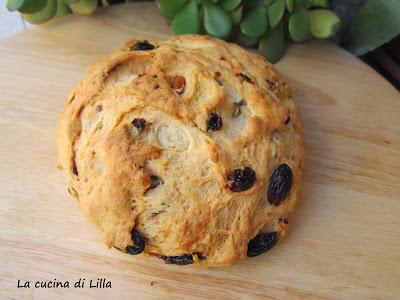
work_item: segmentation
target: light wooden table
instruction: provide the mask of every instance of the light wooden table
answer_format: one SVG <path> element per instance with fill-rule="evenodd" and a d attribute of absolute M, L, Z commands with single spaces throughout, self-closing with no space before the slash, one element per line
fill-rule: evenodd
<path fill-rule="evenodd" d="M 165 38 L 168 34 L 168 24 L 158 14 L 153 3 L 115 6 L 92 17 L 74 16 L 52 22 L 46 26 L 34 28 L 0 42 L 0 298 L 52 299 L 65 298 L 152 299 L 213 298 L 217 299 L 278 298 L 399 299 L 400 290 L 400 95 L 392 86 L 370 68 L 346 52 L 328 43 L 320 42 L 291 46 L 278 66 L 294 90 L 294 98 L 299 103 L 304 121 L 307 153 L 305 181 L 297 211 L 289 221 L 292 227 L 288 238 L 267 254 L 241 262 L 228 269 L 199 270 L 189 266 L 165 265 L 157 258 L 139 259 L 104 247 L 98 232 L 82 215 L 76 204 L 67 193 L 63 174 L 56 170 L 55 121 L 69 91 L 78 81 L 83 71 L 94 59 L 115 48 L 130 37 Z M 102 277 L 112 282 L 112 289 L 51 289 L 17 289 L 17 280 L 69 280 L 73 283 L 81 277 L 88 280 Z"/>

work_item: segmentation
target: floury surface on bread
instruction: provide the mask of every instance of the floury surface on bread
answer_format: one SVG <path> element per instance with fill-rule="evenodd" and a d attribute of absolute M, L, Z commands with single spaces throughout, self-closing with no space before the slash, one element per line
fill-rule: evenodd
<path fill-rule="evenodd" d="M 66 171 L 69 189 L 87 218 L 100 229 L 106 244 L 133 255 L 154 255 L 168 263 L 213 267 L 229 266 L 241 259 L 258 255 L 268 250 L 283 238 L 287 230 L 287 216 L 294 208 L 301 183 L 304 154 L 301 124 L 297 107 L 291 99 L 291 91 L 275 68 L 262 57 L 244 50 L 236 45 L 206 36 L 186 35 L 164 40 L 131 40 L 120 49 L 99 60 L 91 67 L 71 94 L 58 120 L 59 167 Z"/>

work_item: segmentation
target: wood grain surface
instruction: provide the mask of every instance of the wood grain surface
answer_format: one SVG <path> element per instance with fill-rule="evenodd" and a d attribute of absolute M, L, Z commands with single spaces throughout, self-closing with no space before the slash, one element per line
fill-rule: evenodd
<path fill-rule="evenodd" d="M 233 299 L 273 298 L 302 299 L 324 298 L 353 299 L 400 299 L 400 94 L 394 88 L 370 68 L 348 53 L 326 42 L 314 42 L 289 47 L 286 55 L 277 66 L 294 90 L 294 98 L 299 103 L 304 121 L 307 155 L 305 180 L 297 210 L 289 220 L 291 227 L 289 236 L 267 254 L 238 263 L 231 268 L 202 270 L 189 266 L 166 265 L 158 259 L 133 257 L 105 247 L 97 230 L 85 219 L 72 198 L 68 195 L 63 174 L 55 169 L 57 160 L 55 129 L 56 118 L 70 90 L 78 81 L 87 66 L 96 58 L 117 47 L 130 37 L 151 38 L 165 38 L 168 34 L 168 24 L 158 13 L 153 3 L 120 5 L 100 11 L 91 17 L 74 16 L 56 20 L 45 26 L 34 28 L 0 42 L 0 298 L 33 299 L 80 298 L 135 299 L 194 299 L 198 298 Z M 74 282 L 80 278 L 92 279 L 103 278 L 112 282 L 112 289 L 81 288 L 58 288 L 36 289 L 32 287 L 35 282 L 54 280 Z M 17 288 L 18 280 L 31 281 L 31 288 Z"/>

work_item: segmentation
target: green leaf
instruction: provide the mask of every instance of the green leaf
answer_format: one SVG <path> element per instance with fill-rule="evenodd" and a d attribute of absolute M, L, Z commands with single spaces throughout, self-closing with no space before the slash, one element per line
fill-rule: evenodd
<path fill-rule="evenodd" d="M 7 0 L 6 5 L 7 9 L 10 11 L 15 11 L 17 10 L 24 4 L 25 0 Z"/>
<path fill-rule="evenodd" d="M 223 9 L 219 6 L 209 1 L 204 1 L 204 26 L 208 34 L 223 39 L 228 37 L 231 32 L 232 27 L 232 23 L 229 14 Z"/>
<path fill-rule="evenodd" d="M 271 63 L 275 63 L 280 60 L 284 53 L 285 47 L 285 42 L 283 26 L 283 21 L 277 26 L 269 30 L 260 40 L 259 45 L 259 52 L 267 58 Z"/>
<path fill-rule="evenodd" d="M 69 5 L 70 4 L 72 4 L 77 2 L 80 0 L 62 0 L 62 2 Z"/>
<path fill-rule="evenodd" d="M 268 20 L 267 16 L 266 9 L 265 7 L 259 7 L 247 13 L 244 18 L 241 24 L 240 25 L 241 32 L 251 37 L 256 38 L 260 37 L 265 33 L 268 28 Z"/>
<path fill-rule="evenodd" d="M 252 10 L 259 7 L 264 6 L 264 0 L 247 0 L 243 1 L 243 2 L 245 10 L 246 11 Z"/>
<path fill-rule="evenodd" d="M 312 38 L 309 31 L 309 17 L 308 12 L 304 9 L 300 9 L 292 14 L 289 19 L 288 27 L 289 33 L 294 42 L 303 42 L 308 40 Z"/>
<path fill-rule="evenodd" d="M 294 4 L 296 5 L 294 5 L 296 9 L 308 8 L 308 0 L 294 0 Z"/>
<path fill-rule="evenodd" d="M 31 14 L 41 11 L 46 5 L 47 3 L 47 0 L 25 0 L 25 1 L 24 5 L 18 10 L 22 13 Z"/>
<path fill-rule="evenodd" d="M 231 12 L 230 13 L 231 20 L 233 25 L 237 25 L 241 22 L 243 14 L 243 6 L 241 5 L 233 11 Z"/>
<path fill-rule="evenodd" d="M 264 4 L 267 6 L 269 6 L 275 2 L 277 0 L 264 0 Z"/>
<path fill-rule="evenodd" d="M 197 2 L 196 0 L 192 0 L 182 8 L 183 9 L 178 12 L 173 19 L 171 25 L 171 33 L 175 35 L 186 34 L 192 34 L 199 33 L 200 29 L 200 16 Z"/>
<path fill-rule="evenodd" d="M 221 0 L 220 2 L 220 6 L 222 6 L 225 10 L 229 12 L 234 10 L 241 4 L 241 0 Z"/>
<path fill-rule="evenodd" d="M 286 5 L 287 9 L 290 13 L 293 12 L 294 8 L 294 4 L 293 0 L 286 0 Z"/>
<path fill-rule="evenodd" d="M 352 18 L 349 25 L 344 33 L 342 40 L 343 45 L 350 51 L 356 55 L 362 55 L 382 45 L 400 34 L 400 5 L 398 0 L 388 0 L 382 1 L 372 0 L 368 0 Z"/>
<path fill-rule="evenodd" d="M 72 12 L 68 5 L 62 0 L 57 0 L 57 7 L 55 15 L 56 18 L 62 17 L 68 15 L 72 13 Z"/>
<path fill-rule="evenodd" d="M 80 1 L 69 5 L 69 6 L 73 12 L 73 13 L 83 15 L 89 15 L 93 13 L 96 10 L 97 6 L 97 0 L 80 0 Z"/>
<path fill-rule="evenodd" d="M 329 0 L 308 0 L 308 8 L 314 7 L 325 8 L 329 8 L 330 5 Z"/>
<path fill-rule="evenodd" d="M 168 0 L 157 0 L 157 5 L 159 10 L 162 15 L 169 18 L 173 18 L 182 8 L 188 1 L 189 0 L 172 0 L 174 1 Z"/>
<path fill-rule="evenodd" d="M 246 35 L 240 31 L 239 32 L 237 37 L 237 41 L 239 45 L 246 47 L 251 47 L 256 45 L 258 41 L 258 38 L 254 38 Z"/>
<path fill-rule="evenodd" d="M 45 6 L 47 2 L 47 0 L 8 0 L 7 3 L 7 8 L 9 11 L 13 11 L 17 10 L 21 12 L 21 13 L 32 14 L 41 11 Z"/>
<path fill-rule="evenodd" d="M 322 9 L 309 10 L 309 23 L 310 33 L 315 37 L 321 39 L 326 39 L 331 37 L 335 35 L 338 30 L 340 26 L 340 20 L 337 15 L 333 12 L 329 10 Z"/>
<path fill-rule="evenodd" d="M 272 5 L 268 7 L 268 13 L 269 23 L 272 28 L 276 26 L 279 23 L 283 16 L 285 9 L 285 0 L 276 0 Z"/>
<path fill-rule="evenodd" d="M 206 34 L 207 34 L 205 29 L 204 26 L 204 21 L 203 23 L 204 17 L 204 7 L 200 5 L 199 8 L 199 18 L 200 28 L 198 33 L 203 35 Z M 199 0 L 198 1 L 199 3 Z"/>
<path fill-rule="evenodd" d="M 47 2 L 44 8 L 40 11 L 33 14 L 24 14 L 24 19 L 30 23 L 37 24 L 41 24 L 48 21 L 53 18 L 56 12 L 57 4 L 56 0 L 48 0 L 45 2 Z"/>

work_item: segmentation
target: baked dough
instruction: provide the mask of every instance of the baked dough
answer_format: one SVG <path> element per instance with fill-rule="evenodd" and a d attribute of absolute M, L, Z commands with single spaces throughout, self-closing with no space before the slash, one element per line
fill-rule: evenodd
<path fill-rule="evenodd" d="M 70 96 L 58 120 L 59 167 L 66 171 L 69 189 L 87 218 L 100 229 L 107 245 L 134 255 L 145 254 L 157 256 L 167 263 L 188 264 L 204 267 L 228 266 L 247 256 L 255 256 L 269 250 L 287 231 L 287 216 L 293 210 L 301 183 L 304 154 L 301 124 L 297 107 L 291 98 L 291 91 L 275 68 L 261 56 L 243 49 L 236 45 L 206 36 L 184 35 L 161 41 L 131 40 L 118 50 L 97 61 L 87 72 Z"/>

